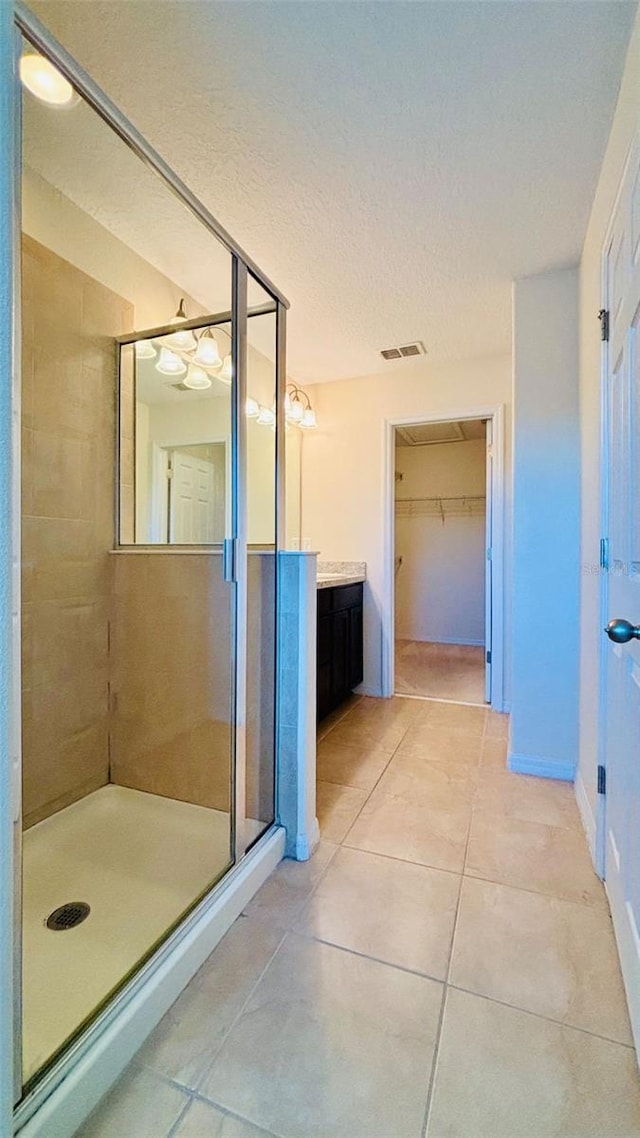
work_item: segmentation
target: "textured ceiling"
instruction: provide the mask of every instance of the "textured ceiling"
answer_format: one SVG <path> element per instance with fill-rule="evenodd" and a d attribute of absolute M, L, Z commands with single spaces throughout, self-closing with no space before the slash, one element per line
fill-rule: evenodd
<path fill-rule="evenodd" d="M 378 355 L 379 348 L 420 338 L 435 363 L 510 350 L 510 280 L 578 259 L 614 107 L 635 5 L 623 2 L 385 2 L 266 2 L 46 0 L 32 4 L 39 15 L 293 302 L 289 325 L 289 371 L 303 382 L 388 371 L 390 377 L 417 364 L 386 365 Z"/>

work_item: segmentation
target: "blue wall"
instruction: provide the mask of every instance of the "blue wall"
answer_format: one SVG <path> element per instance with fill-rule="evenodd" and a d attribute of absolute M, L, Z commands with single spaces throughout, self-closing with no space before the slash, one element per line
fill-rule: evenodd
<path fill-rule="evenodd" d="M 510 769 L 560 778 L 573 778 L 578 750 L 579 613 L 580 557 L 580 463 L 578 359 L 578 269 L 547 272 L 514 284 L 513 517 L 513 633 Z"/>

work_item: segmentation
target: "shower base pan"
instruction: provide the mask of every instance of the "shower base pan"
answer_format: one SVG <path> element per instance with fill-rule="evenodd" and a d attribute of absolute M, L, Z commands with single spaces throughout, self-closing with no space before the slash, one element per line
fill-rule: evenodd
<path fill-rule="evenodd" d="M 61 1046 L 96 1009 L 193 902 L 222 874 L 229 861 L 229 815 L 223 812 L 109 784 L 29 829 L 24 835 L 23 864 L 23 1071 L 27 1081 Z M 76 912 L 63 913 L 47 928 L 47 921 L 56 910 L 70 903 L 90 906 L 90 912 L 76 924 Z"/>

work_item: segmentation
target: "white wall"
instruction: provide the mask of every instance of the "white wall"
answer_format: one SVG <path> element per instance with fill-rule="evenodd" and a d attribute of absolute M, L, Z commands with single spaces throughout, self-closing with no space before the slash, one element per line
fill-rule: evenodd
<path fill-rule="evenodd" d="M 600 616 L 599 542 L 601 537 L 600 508 L 600 373 L 601 348 L 597 313 L 602 305 L 601 288 L 601 259 L 603 242 L 631 140 L 640 128 L 640 12 L 636 17 L 616 110 L 587 230 L 580 267 L 580 395 L 582 472 L 581 525 L 580 684 L 580 720 L 579 765 L 577 784 L 578 797 L 592 846 L 594 842 L 596 805 L 596 771 L 598 758 L 600 659 L 602 633 Z"/>
<path fill-rule="evenodd" d="M 513 499 L 513 597 L 510 767 L 517 770 L 573 778 L 578 750 L 579 478 L 580 462 L 578 388 L 578 269 L 566 269 L 526 278 L 514 284 Z"/>
<path fill-rule="evenodd" d="M 321 427 L 305 436 L 303 452 L 302 532 L 324 559 L 367 561 L 367 583 L 365 589 L 365 690 L 378 695 L 382 690 L 383 615 L 385 570 L 384 523 L 386 493 L 385 482 L 385 420 L 443 415 L 450 419 L 502 404 L 506 405 L 506 471 L 509 479 L 510 463 L 509 423 L 511 392 L 511 360 L 503 356 L 461 362 L 436 369 L 423 359 L 390 366 L 388 374 L 315 385 L 309 388 Z M 505 598 L 507 669 L 508 677 L 509 597 Z M 509 524 L 507 520 L 506 576 L 509 572 Z M 511 508 L 506 500 L 506 518 Z"/>
<path fill-rule="evenodd" d="M 396 639 L 473 644 L 484 644 L 485 528 L 485 510 L 468 516 L 447 515 L 444 519 L 418 512 L 413 516 L 397 515 L 395 525 L 395 554 L 403 559 L 395 576 L 396 622 Z M 476 439 L 456 443 L 418 446 L 396 446 L 395 470 L 403 476 L 396 486 L 396 498 L 484 496 L 486 479 L 486 442 Z"/>

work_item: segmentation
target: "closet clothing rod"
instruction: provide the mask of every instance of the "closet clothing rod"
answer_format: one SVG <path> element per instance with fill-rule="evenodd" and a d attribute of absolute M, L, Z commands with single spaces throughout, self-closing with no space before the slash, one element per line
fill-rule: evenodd
<path fill-rule="evenodd" d="M 486 509 L 486 496 L 456 496 L 444 497 L 404 498 L 396 498 L 396 514 L 402 516 L 440 516 L 444 522 L 446 516 L 482 516 Z"/>

